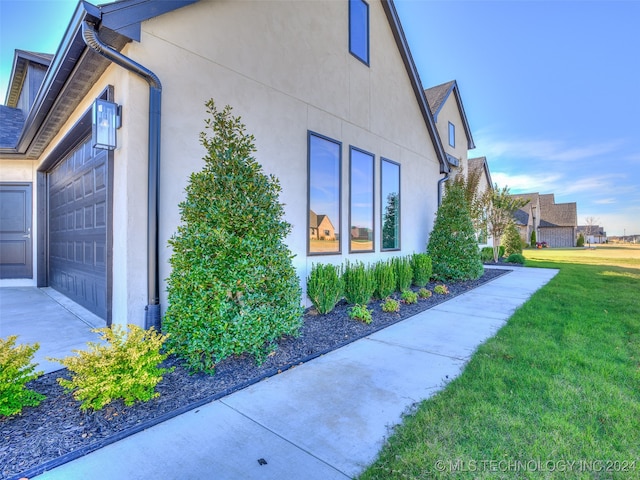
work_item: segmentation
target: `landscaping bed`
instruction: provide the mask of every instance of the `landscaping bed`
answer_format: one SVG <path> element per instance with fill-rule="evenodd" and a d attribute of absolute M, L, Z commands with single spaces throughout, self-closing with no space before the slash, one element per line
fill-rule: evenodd
<path fill-rule="evenodd" d="M 278 342 L 277 348 L 260 366 L 248 355 L 226 359 L 217 365 L 215 375 L 189 374 L 175 357 L 169 357 L 163 364 L 168 367 L 175 366 L 175 370 L 164 377 L 157 387 L 160 396 L 148 402 L 126 407 L 122 401 L 116 401 L 99 411 L 81 412 L 77 401 L 63 391 L 56 381 L 58 377 L 70 378 L 66 370 L 49 373 L 30 383 L 28 387 L 48 397 L 37 408 L 26 407 L 21 415 L 0 419 L 0 479 L 10 479 L 34 476 L 173 417 L 324 354 L 475 288 L 507 272 L 502 269 L 486 269 L 478 280 L 447 284 L 450 293 L 446 295 L 433 294 L 429 299 L 420 299 L 417 304 L 402 305 L 399 313 L 383 313 L 379 301 L 373 301 L 369 306 L 373 311 L 371 324 L 366 324 L 349 318 L 347 312 L 348 306 L 342 301 L 330 314 L 320 315 L 310 308 L 305 313 L 299 337 L 285 337 Z M 433 290 L 435 283 L 430 283 L 426 288 Z"/>

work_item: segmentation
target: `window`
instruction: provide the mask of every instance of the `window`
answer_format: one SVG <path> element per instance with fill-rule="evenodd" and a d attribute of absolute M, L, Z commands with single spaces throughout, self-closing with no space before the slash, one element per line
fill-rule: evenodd
<path fill-rule="evenodd" d="M 449 144 L 451 147 L 455 147 L 455 126 L 450 121 L 448 124 L 448 128 Z"/>
<path fill-rule="evenodd" d="M 349 48 L 351 53 L 365 64 L 369 66 L 369 5 L 362 0 L 349 0 Z"/>
<path fill-rule="evenodd" d="M 350 154 L 350 252 L 374 252 L 374 155 L 351 146 Z"/>
<path fill-rule="evenodd" d="M 331 254 L 340 253 L 340 229 L 341 221 L 340 214 L 341 192 L 341 143 L 325 137 L 309 132 L 308 137 L 308 204 L 309 208 L 308 225 L 308 254 Z"/>
<path fill-rule="evenodd" d="M 400 165 L 387 159 L 382 159 L 381 164 L 381 213 L 382 235 L 382 250 L 400 250 Z"/>

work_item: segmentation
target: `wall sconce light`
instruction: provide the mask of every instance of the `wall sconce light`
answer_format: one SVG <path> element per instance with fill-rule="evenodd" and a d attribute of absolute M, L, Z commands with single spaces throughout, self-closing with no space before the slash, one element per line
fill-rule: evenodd
<path fill-rule="evenodd" d="M 94 148 L 106 150 L 113 150 L 117 147 L 116 134 L 116 129 L 120 128 L 121 124 L 121 107 L 115 103 L 102 99 L 96 99 L 93 105 L 92 142 Z"/>

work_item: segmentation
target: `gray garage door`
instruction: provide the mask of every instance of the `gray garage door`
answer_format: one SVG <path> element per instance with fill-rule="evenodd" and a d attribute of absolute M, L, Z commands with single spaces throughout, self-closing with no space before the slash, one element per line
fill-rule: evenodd
<path fill-rule="evenodd" d="M 89 140 L 80 145 L 48 174 L 49 184 L 49 285 L 106 320 L 108 304 L 107 287 L 107 245 L 108 223 L 107 219 L 108 179 L 108 165 L 106 152 L 92 149 Z"/>

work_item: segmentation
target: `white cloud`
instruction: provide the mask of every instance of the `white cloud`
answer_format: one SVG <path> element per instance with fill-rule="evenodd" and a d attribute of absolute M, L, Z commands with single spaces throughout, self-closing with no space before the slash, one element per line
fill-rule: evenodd
<path fill-rule="evenodd" d="M 617 203 L 617 200 L 614 198 L 603 198 L 605 199 L 595 200 L 594 203 L 597 204 L 604 204 L 604 205 Z"/>

